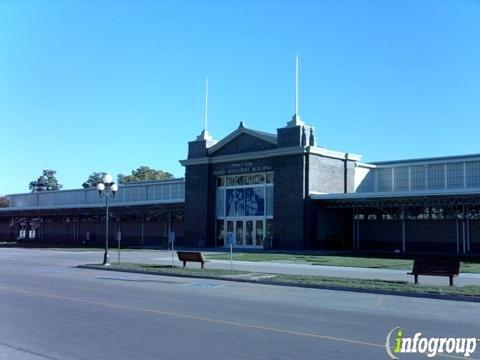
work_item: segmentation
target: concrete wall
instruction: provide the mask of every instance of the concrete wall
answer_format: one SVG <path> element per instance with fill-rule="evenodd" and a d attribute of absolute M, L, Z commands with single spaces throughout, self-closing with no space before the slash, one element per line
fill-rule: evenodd
<path fill-rule="evenodd" d="M 344 193 L 345 164 L 345 160 L 324 157 L 316 155 L 309 155 L 309 191 L 312 192 L 335 193 Z M 351 187 L 353 187 L 353 170 L 351 176 Z M 348 169 L 347 170 L 347 180 L 348 178 Z"/>

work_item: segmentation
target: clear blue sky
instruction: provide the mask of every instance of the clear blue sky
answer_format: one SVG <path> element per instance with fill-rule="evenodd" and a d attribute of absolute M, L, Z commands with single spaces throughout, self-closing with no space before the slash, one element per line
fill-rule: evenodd
<path fill-rule="evenodd" d="M 208 75 L 210 84 L 209 131 L 218 139 L 233 131 L 242 119 L 248 127 L 272 132 L 285 125 L 294 112 L 294 57 L 300 52 L 300 113 L 304 121 L 315 126 L 319 145 L 332 149 L 362 154 L 365 161 L 448 155 L 480 152 L 480 1 L 446 0 L 258 1 L 144 1 L 140 0 L 92 1 L 9 1 L 0 1 L 0 193 L 25 192 L 28 182 L 39 176 L 43 168 L 55 169 L 64 188 L 77 188 L 92 171 L 107 171 L 115 175 L 145 165 L 169 171 L 179 178 L 185 174 L 178 161 L 186 157 L 187 141 L 193 140 L 203 128 L 204 82 Z"/>

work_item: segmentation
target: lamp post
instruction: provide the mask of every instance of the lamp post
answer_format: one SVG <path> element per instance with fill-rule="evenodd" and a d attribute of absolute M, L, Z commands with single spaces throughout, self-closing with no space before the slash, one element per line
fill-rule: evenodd
<path fill-rule="evenodd" d="M 103 180 L 96 185 L 100 197 L 105 197 L 106 219 L 106 229 L 105 248 L 103 264 L 105 266 L 109 266 L 108 242 L 109 222 L 109 212 L 108 201 L 110 197 L 114 197 L 116 192 L 118 189 L 118 185 L 113 182 L 113 177 L 109 174 L 105 174 L 102 179 Z"/>

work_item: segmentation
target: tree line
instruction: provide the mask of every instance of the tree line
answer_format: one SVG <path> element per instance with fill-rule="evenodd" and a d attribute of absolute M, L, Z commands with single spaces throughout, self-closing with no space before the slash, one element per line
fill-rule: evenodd
<path fill-rule="evenodd" d="M 140 166 L 139 168 L 132 170 L 130 175 L 119 174 L 117 177 L 117 184 L 124 184 L 140 181 L 159 180 L 166 180 L 174 178 L 171 173 L 151 168 L 147 166 Z M 41 175 L 35 180 L 31 181 L 28 185 L 30 192 L 40 192 L 60 190 L 63 186 L 57 179 L 55 170 L 43 170 Z M 88 178 L 81 185 L 84 189 L 95 188 L 97 184 L 101 182 L 103 177 L 107 172 L 94 172 L 88 176 Z M 5 196 L 0 196 L 0 207 L 10 207 L 10 200 Z"/>
<path fill-rule="evenodd" d="M 130 175 L 119 174 L 117 177 L 117 184 L 124 184 L 140 181 L 157 180 L 166 180 L 174 178 L 171 173 L 151 168 L 147 166 L 142 166 L 133 170 L 132 170 Z M 54 191 L 59 190 L 63 187 L 56 178 L 56 170 L 43 170 L 42 175 L 29 183 L 29 190 L 32 192 Z M 81 185 L 84 189 L 91 188 L 95 188 L 97 184 L 101 182 L 103 177 L 107 172 L 93 172 Z"/>

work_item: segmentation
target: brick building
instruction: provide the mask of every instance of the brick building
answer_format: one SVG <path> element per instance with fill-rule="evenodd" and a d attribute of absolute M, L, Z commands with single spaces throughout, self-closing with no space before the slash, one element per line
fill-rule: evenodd
<path fill-rule="evenodd" d="M 285 126 L 277 129 L 276 133 L 267 133 L 247 128 L 243 124 L 220 141 L 216 141 L 205 131 L 188 144 L 188 157 L 180 162 L 185 168 L 185 178 L 166 181 L 142 182 L 121 186 L 111 205 L 111 241 L 121 234 L 122 244 L 166 246 L 168 231 L 176 232 L 177 246 L 202 247 L 224 247 L 232 240 L 236 247 L 249 248 L 300 249 L 340 249 L 369 250 L 406 253 L 443 253 L 468 255 L 480 253 L 480 155 L 470 155 L 362 164 L 360 155 L 329 150 L 318 145 L 313 127 L 304 124 L 296 114 Z M 0 209 L 0 240 L 12 240 L 49 243 L 58 242 L 84 245 L 104 243 L 105 211 L 95 188 L 42 193 L 10 194 L 11 207 Z"/>

